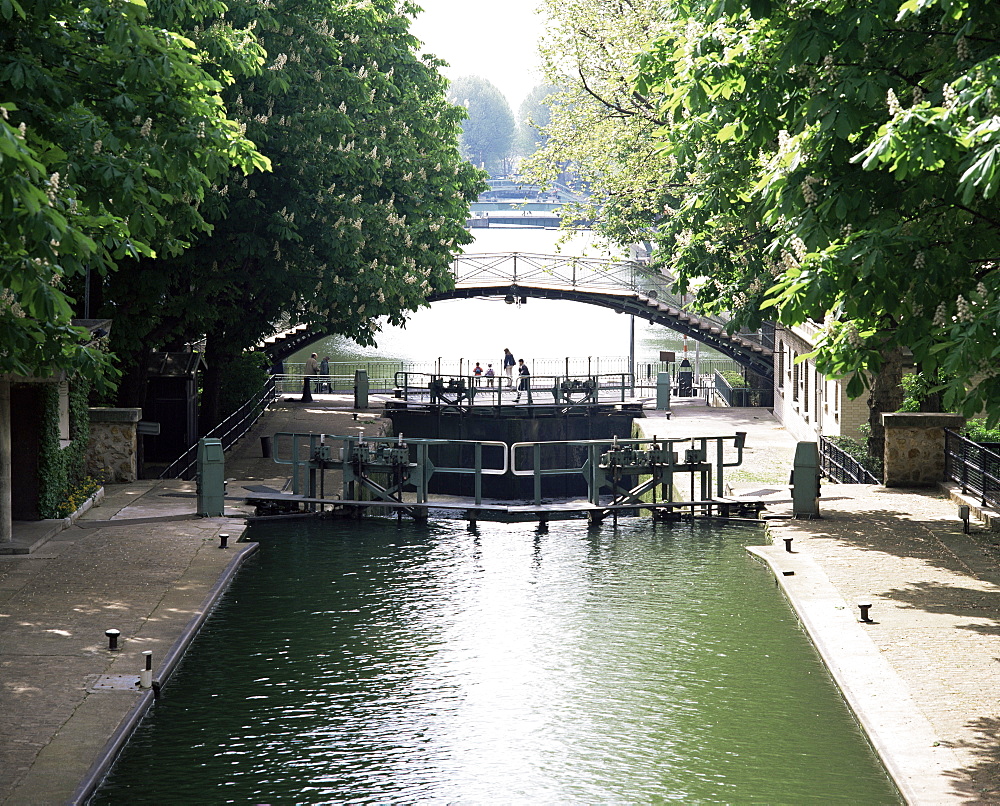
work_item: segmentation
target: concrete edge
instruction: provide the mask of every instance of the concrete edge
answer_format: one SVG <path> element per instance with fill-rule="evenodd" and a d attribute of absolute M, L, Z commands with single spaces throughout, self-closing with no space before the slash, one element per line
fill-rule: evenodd
<path fill-rule="evenodd" d="M 162 685 L 172 673 L 245 560 L 259 549 L 259 543 L 237 543 L 233 546 L 239 549 L 238 553 L 231 559 L 215 584 L 206 596 L 197 614 L 187 625 L 164 657 L 155 679 L 156 683 Z M 110 770 L 122 749 L 154 702 L 154 691 L 146 691 L 125 716 L 88 771 L 68 802 L 72 806 L 81 806 L 89 800 Z"/>
<path fill-rule="evenodd" d="M 969 505 L 972 516 L 982 522 L 987 531 L 1000 532 L 1000 512 L 983 505 L 981 500 L 967 493 L 963 493 L 961 485 L 952 481 L 943 481 L 939 483 L 939 488 L 949 495 L 950 499 L 957 504 Z"/>
<path fill-rule="evenodd" d="M 961 764 L 951 748 L 939 743 L 933 727 L 917 706 L 906 685 L 882 655 L 855 615 L 856 607 L 845 602 L 815 560 L 800 551 L 786 552 L 776 546 L 750 546 L 747 551 L 770 567 L 783 592 L 904 800 L 910 806 L 935 805 L 964 802 L 950 784 L 949 773 L 960 768 Z"/>

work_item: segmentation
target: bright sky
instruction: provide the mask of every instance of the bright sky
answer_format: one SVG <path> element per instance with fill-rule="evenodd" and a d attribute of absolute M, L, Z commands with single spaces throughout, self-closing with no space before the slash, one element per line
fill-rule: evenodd
<path fill-rule="evenodd" d="M 495 0 L 489 3 L 482 0 L 415 0 L 424 10 L 411 25 L 411 32 L 425 44 L 421 52 L 433 53 L 451 65 L 443 71 L 450 80 L 465 75 L 479 75 L 489 80 L 503 92 L 515 115 L 524 97 L 543 80 L 538 69 L 537 42 L 542 30 L 542 19 L 536 12 L 538 0 Z"/>

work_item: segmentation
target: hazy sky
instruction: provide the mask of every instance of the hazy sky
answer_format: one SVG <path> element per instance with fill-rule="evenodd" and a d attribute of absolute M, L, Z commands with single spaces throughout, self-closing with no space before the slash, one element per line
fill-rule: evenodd
<path fill-rule="evenodd" d="M 411 26 L 412 33 L 424 42 L 421 52 L 433 53 L 450 64 L 443 72 L 450 80 L 465 75 L 479 75 L 489 80 L 503 92 L 515 115 L 521 102 L 531 89 L 542 81 L 538 70 L 537 43 L 542 27 L 542 19 L 535 11 L 538 0 L 496 0 L 490 3 L 479 0 L 415 0 L 424 10 Z"/>

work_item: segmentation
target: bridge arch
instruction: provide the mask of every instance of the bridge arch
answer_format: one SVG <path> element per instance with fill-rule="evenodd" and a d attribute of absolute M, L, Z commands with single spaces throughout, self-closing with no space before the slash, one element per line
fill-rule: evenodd
<path fill-rule="evenodd" d="M 527 297 L 580 302 L 634 315 L 688 336 L 718 351 L 765 378 L 774 377 L 773 350 L 744 335 L 727 333 L 724 320 L 690 313 L 672 292 L 670 279 L 642 264 L 601 258 L 512 252 L 459 255 L 453 263 L 455 288 L 428 296 L 428 302 L 489 297 L 516 299 Z M 327 336 L 325 332 L 304 325 L 267 340 L 261 347 L 275 360 L 280 360 Z"/>

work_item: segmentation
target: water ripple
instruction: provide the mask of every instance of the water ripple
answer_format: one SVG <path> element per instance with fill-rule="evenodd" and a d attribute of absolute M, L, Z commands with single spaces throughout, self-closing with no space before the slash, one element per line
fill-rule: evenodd
<path fill-rule="evenodd" d="M 838 694 L 763 568 L 747 558 L 742 546 L 754 533 L 697 526 L 668 527 L 625 521 L 617 528 L 590 529 L 582 522 L 553 523 L 543 536 L 531 525 L 481 524 L 475 535 L 456 522 L 413 526 L 379 522 L 254 527 L 263 550 L 239 576 L 97 797 L 96 803 L 129 803 L 140 791 L 151 802 L 218 803 L 582 803 L 899 803 Z"/>

